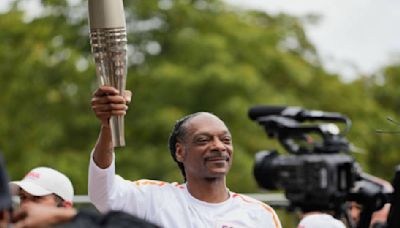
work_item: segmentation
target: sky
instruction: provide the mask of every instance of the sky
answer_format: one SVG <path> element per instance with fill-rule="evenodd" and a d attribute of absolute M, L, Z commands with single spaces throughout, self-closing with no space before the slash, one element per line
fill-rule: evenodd
<path fill-rule="evenodd" d="M 271 14 L 276 14 L 281 12 L 300 17 L 310 14 L 315 14 L 322 17 L 318 24 L 305 24 L 305 30 L 307 35 L 311 42 L 314 44 L 326 70 L 330 72 L 340 74 L 345 81 L 350 81 L 360 74 L 371 74 L 378 71 L 383 66 L 400 59 L 400 29 L 398 28 L 400 24 L 400 0 L 223 0 L 227 3 L 245 9 L 256 9 L 264 11 Z M 0 0 L 0 12 L 7 9 L 7 5 L 10 0 Z M 27 0 L 27 8 L 34 9 L 35 2 L 39 0 Z"/>
<path fill-rule="evenodd" d="M 378 71 L 380 67 L 395 61 L 399 61 L 400 55 L 400 0 L 244 0 L 225 0 L 227 3 L 245 8 L 262 10 L 272 14 L 281 12 L 296 16 L 304 16 L 310 13 L 320 15 L 321 19 L 319 23 L 315 25 L 305 25 L 306 34 L 311 41 L 316 47 L 320 57 L 322 58 L 324 67 L 330 72 L 342 75 L 344 80 L 349 81 L 353 80 L 359 73 L 366 74 L 370 74 Z"/>

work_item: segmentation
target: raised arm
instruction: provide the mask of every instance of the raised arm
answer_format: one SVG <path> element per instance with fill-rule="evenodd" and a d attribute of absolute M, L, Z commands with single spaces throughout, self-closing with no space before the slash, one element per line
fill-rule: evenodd
<path fill-rule="evenodd" d="M 113 147 L 110 127 L 109 124 L 109 120 L 112 115 L 125 115 L 128 108 L 126 104 L 130 102 L 131 96 L 131 92 L 126 90 L 124 96 L 120 95 L 118 90 L 112 87 L 106 86 L 102 86 L 96 90 L 91 101 L 91 106 L 96 116 L 101 122 L 101 127 L 100 134 L 98 138 L 97 142 L 94 148 L 93 159 L 97 166 L 104 169 L 110 166 L 112 162 L 113 156 Z"/>
<path fill-rule="evenodd" d="M 123 181 L 118 179 L 115 174 L 115 167 L 113 161 L 114 154 L 109 120 L 112 115 L 126 115 L 127 105 L 130 101 L 131 93 L 126 91 L 126 96 L 121 96 L 117 90 L 112 87 L 102 86 L 96 90 L 91 101 L 91 106 L 96 116 L 101 121 L 101 128 L 99 137 L 95 146 L 90 160 L 88 180 L 88 194 L 91 201 L 101 212 L 107 211 L 117 204 L 115 203 L 111 203 L 110 199 L 114 197 L 115 189 L 120 189 L 120 183 Z"/>

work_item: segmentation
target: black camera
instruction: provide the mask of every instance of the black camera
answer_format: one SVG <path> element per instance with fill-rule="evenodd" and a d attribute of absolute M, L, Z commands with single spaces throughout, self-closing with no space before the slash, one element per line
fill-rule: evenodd
<path fill-rule="evenodd" d="M 285 196 L 290 202 L 292 207 L 300 208 L 303 211 L 326 210 L 334 210 L 339 209 L 340 203 L 346 201 L 349 192 L 353 186 L 358 175 L 353 158 L 347 155 L 337 154 L 331 154 L 327 155 L 321 154 L 306 154 L 283 156 L 278 155 L 277 151 L 269 152 L 261 151 L 256 156 L 256 161 L 254 171 L 254 175 L 258 184 L 263 188 L 272 190 L 281 188 L 285 190 Z"/>
<path fill-rule="evenodd" d="M 290 204 L 289 209 L 300 208 L 303 212 L 310 211 L 333 211 L 337 217 L 345 216 L 350 227 L 354 227 L 343 207 L 346 201 L 353 201 L 362 204 L 363 208 L 360 217 L 360 221 L 356 226 L 360 228 L 369 227 L 372 213 L 382 208 L 385 203 L 390 203 L 391 207 L 386 226 L 388 228 L 400 227 L 400 185 L 400 165 L 396 170 L 395 177 L 393 181 L 394 192 L 386 192 L 384 185 L 368 174 L 362 172 L 360 166 L 348 152 L 350 147 L 345 135 L 351 127 L 351 122 L 349 118 L 339 113 L 333 112 L 311 111 L 296 107 L 270 106 L 254 106 L 249 111 L 249 117 L 263 127 L 269 137 L 277 139 L 289 154 L 280 156 L 276 150 L 257 152 L 254 170 L 254 176 L 259 186 L 270 190 L 283 189 Z"/>
<path fill-rule="evenodd" d="M 262 151 L 257 153 L 254 171 L 255 180 L 262 187 L 269 190 L 284 189 L 286 197 L 289 201 L 291 207 L 299 208 L 304 211 L 321 210 L 335 210 L 346 200 L 348 195 L 359 175 L 359 168 L 353 157 L 347 154 L 349 150 L 349 144 L 343 135 L 350 127 L 351 123 L 348 118 L 338 113 L 315 111 L 309 111 L 296 107 L 260 106 L 249 109 L 249 117 L 259 123 L 270 137 L 276 138 L 291 155 L 279 155 L 277 151 Z M 341 130 L 337 125 L 330 122 L 341 122 L 346 126 Z"/>

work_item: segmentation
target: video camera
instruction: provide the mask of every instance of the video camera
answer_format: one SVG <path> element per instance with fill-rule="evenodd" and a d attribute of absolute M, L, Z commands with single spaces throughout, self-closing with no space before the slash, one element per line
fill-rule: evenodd
<path fill-rule="evenodd" d="M 339 113 L 333 112 L 311 111 L 296 107 L 272 106 L 256 106 L 249 109 L 248 116 L 262 126 L 269 137 L 277 139 L 290 155 L 281 155 L 275 150 L 261 151 L 257 153 L 254 169 L 254 176 L 259 186 L 269 190 L 284 189 L 286 198 L 290 201 L 289 209 L 300 208 L 303 212 L 312 211 L 332 211 L 337 215 L 347 215 L 344 211 L 344 205 L 346 201 L 355 201 L 365 206 L 361 215 L 361 221 L 358 227 L 368 227 L 372 212 L 381 208 L 386 203 L 390 201 L 390 194 L 383 191 L 384 186 L 376 181 L 369 175 L 362 172 L 360 167 L 353 157 L 349 155 L 350 145 L 345 136 L 351 126 L 351 122 L 349 118 Z"/>

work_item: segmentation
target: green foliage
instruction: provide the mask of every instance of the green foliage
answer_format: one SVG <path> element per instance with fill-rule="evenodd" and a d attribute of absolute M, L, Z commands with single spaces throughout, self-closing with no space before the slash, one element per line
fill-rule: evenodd
<path fill-rule="evenodd" d="M 258 150 L 276 148 L 285 153 L 276 142 L 267 138 L 261 127 L 247 118 L 247 109 L 255 104 L 282 105 L 294 105 L 312 109 L 341 112 L 353 119 L 353 126 L 348 136 L 354 145 L 364 150 L 365 154 L 354 154 L 366 170 L 387 179 L 391 177 L 394 165 L 400 162 L 397 150 L 400 146 L 396 135 L 378 135 L 373 130 L 394 127 L 384 119 L 388 116 L 396 117 L 400 110 L 398 83 L 400 70 L 399 65 L 389 66 L 374 77 L 366 77 L 349 84 L 343 83 L 338 76 L 327 73 L 320 64 L 314 46 L 309 42 L 299 19 L 285 14 L 274 16 L 259 12 L 237 11 L 216 0 L 187 0 L 165 1 L 147 0 L 143 1 L 124 1 L 127 16 L 129 49 L 129 65 L 127 87 L 134 92 L 133 102 L 126 117 L 126 147 L 117 151 L 117 172 L 128 179 L 147 178 L 161 179 L 169 181 L 182 181 L 179 170 L 171 159 L 167 146 L 168 135 L 175 121 L 184 115 L 198 111 L 210 111 L 221 117 L 231 129 L 234 138 L 235 162 L 227 181 L 231 190 L 239 192 L 256 192 L 257 187 L 252 175 L 253 156 Z M 85 2 L 72 6 L 66 1 L 42 0 L 45 10 L 42 16 L 28 21 L 24 20 L 24 13 L 16 7 L 0 16 L 0 91 L 0 145 L 6 158 L 12 179 L 21 178 L 24 173 L 35 166 L 46 165 L 56 168 L 70 176 L 78 194 L 87 194 L 87 166 L 90 152 L 96 140 L 99 124 L 90 109 L 90 97 L 96 86 L 95 71 L 89 45 Z"/>
<path fill-rule="evenodd" d="M 375 138 L 367 143 L 369 149 L 367 161 L 368 166 L 374 174 L 390 179 L 393 177 L 393 167 L 399 164 L 399 155 L 398 150 L 400 143 L 398 139 L 398 135 L 400 131 L 399 119 L 398 114 L 400 111 L 400 102 L 396 99 L 400 94 L 397 86 L 400 82 L 399 78 L 400 70 L 400 63 L 388 65 L 371 77 L 361 80 L 366 91 L 367 96 L 377 102 L 379 106 L 369 112 L 375 112 L 375 116 L 380 118 L 375 118 L 367 120 L 370 126 L 374 126 L 374 128 L 388 132 L 388 133 L 375 134 Z"/>

